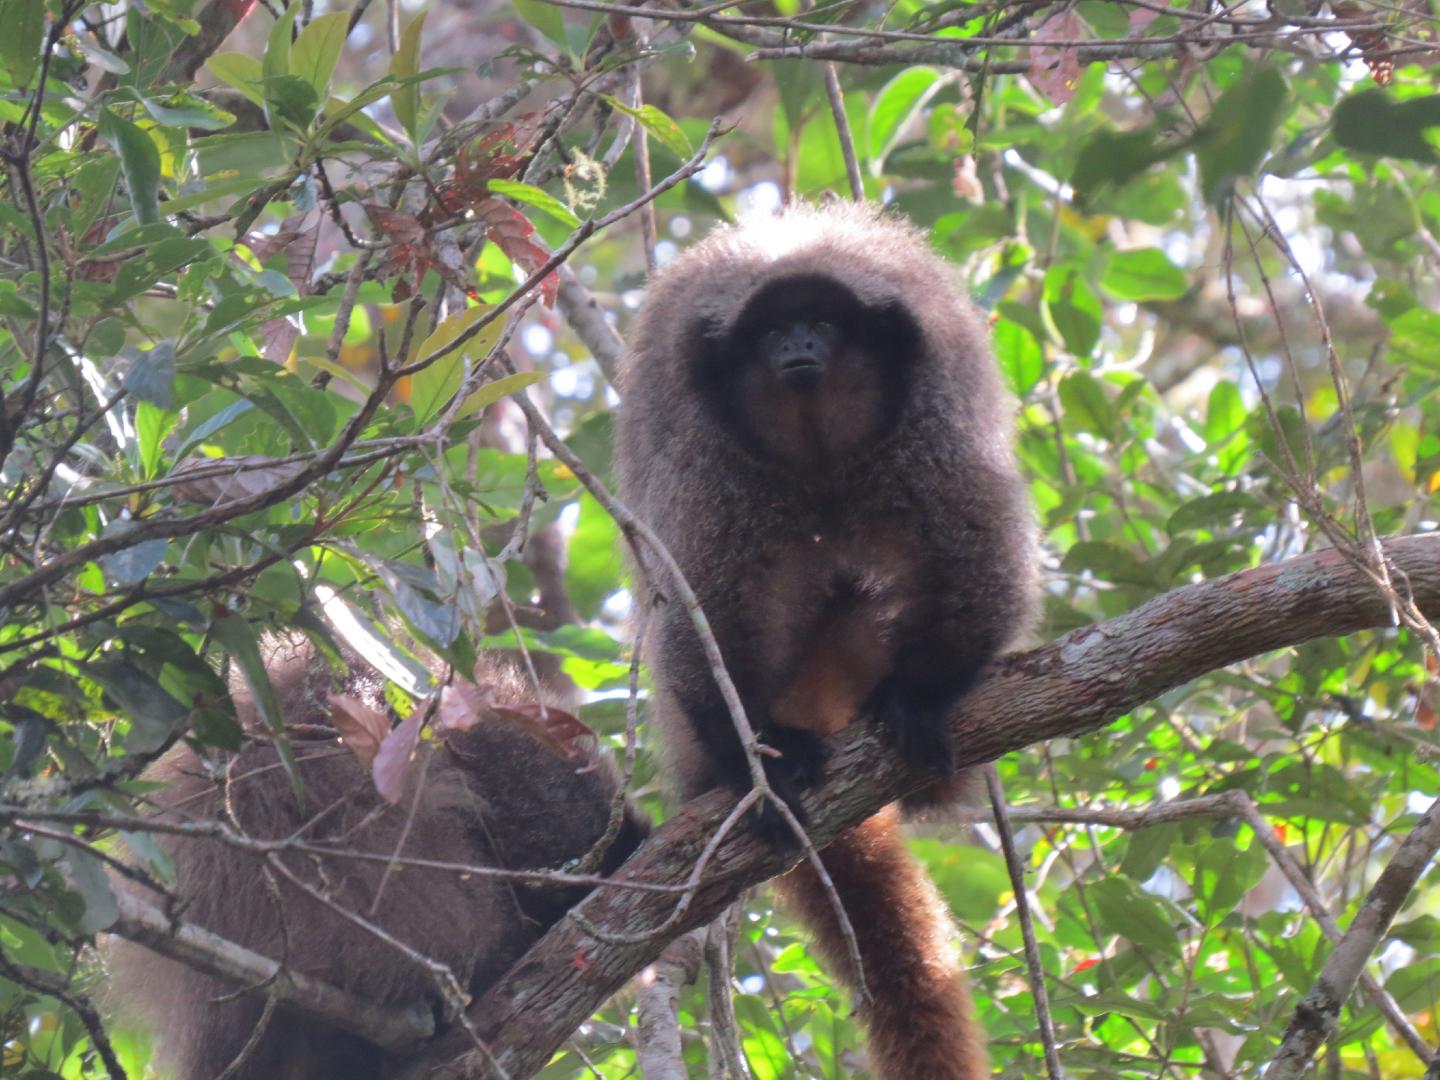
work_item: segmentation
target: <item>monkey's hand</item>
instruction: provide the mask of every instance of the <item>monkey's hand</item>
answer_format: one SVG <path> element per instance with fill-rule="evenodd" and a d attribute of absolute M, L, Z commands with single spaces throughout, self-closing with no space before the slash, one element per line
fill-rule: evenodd
<path fill-rule="evenodd" d="M 868 705 L 877 721 L 893 742 L 903 759 L 912 766 L 927 769 L 948 777 L 955 773 L 955 747 L 949 724 L 950 711 L 964 690 L 953 685 L 924 683 L 892 673 L 872 694 Z"/>
<path fill-rule="evenodd" d="M 802 792 L 818 785 L 823 777 L 828 750 L 822 738 L 805 730 L 771 725 L 762 736 L 763 743 L 780 756 L 763 756 L 767 781 L 774 795 L 783 800 L 802 826 L 808 823 L 801 801 Z M 776 848 L 793 849 L 800 843 L 793 829 L 773 803 L 767 800 L 757 807 L 752 818 L 753 826 L 760 837 Z"/>

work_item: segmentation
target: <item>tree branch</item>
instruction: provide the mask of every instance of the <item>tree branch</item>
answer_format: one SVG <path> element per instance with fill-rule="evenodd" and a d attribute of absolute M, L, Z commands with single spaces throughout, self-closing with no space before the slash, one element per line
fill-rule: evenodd
<path fill-rule="evenodd" d="M 397 1051 L 410 1050 L 433 1033 L 434 1021 L 427 1006 L 417 1001 L 413 1007 L 379 1006 L 321 981 L 282 967 L 276 962 L 200 927 L 174 923 L 158 908 L 126 892 L 114 894 L 120 915 L 108 931 L 204 973 L 259 988 L 288 1007 L 332 1027 L 355 1034 L 382 1048 Z"/>
<path fill-rule="evenodd" d="M 1316 981 L 1297 1006 L 1280 1047 L 1264 1075 L 1267 1080 L 1296 1080 L 1305 1073 L 1320 1045 L 1336 1031 L 1341 1008 L 1363 974 L 1366 963 L 1384 937 L 1394 917 L 1440 849 L 1440 799 L 1434 800 L 1379 876 L 1345 934 L 1337 942 Z"/>
<path fill-rule="evenodd" d="M 1088 732 L 1157 696 L 1221 666 L 1310 640 L 1390 625 L 1390 604 L 1366 576 L 1339 552 L 1329 549 L 1171 591 L 1121 616 L 1077 630 L 1040 648 L 998 659 L 952 720 L 959 767 L 980 764 L 1042 740 Z M 674 897 L 601 887 L 547 934 L 508 975 L 473 1005 L 470 1014 L 499 1064 L 514 1076 L 538 1070 L 567 1036 L 632 975 L 657 957 L 668 941 L 711 920 L 747 888 L 780 873 L 794 860 L 763 845 L 749 830 L 735 830 L 711 853 L 709 872 L 685 912 L 660 935 L 642 936 L 671 917 Z M 856 724 L 835 738 L 827 782 L 805 799 L 813 841 L 819 847 L 897 798 L 935 778 L 905 765 L 871 724 Z M 684 882 L 699 853 L 735 805 L 733 795 L 715 790 L 687 804 L 634 855 L 617 877 L 652 882 Z M 1386 540 L 1384 551 L 1422 611 L 1440 614 L 1440 536 L 1429 534 Z M 468 1035 L 452 1032 L 438 1038 L 402 1075 L 416 1079 L 438 1068 L 449 1076 L 484 1077 L 488 1066 L 469 1050 Z M 582 929 L 581 920 L 621 939 L 602 943 Z"/>

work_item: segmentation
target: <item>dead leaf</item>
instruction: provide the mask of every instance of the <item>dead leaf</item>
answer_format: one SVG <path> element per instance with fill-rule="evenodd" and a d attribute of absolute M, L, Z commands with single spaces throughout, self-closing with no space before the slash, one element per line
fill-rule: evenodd
<path fill-rule="evenodd" d="M 371 765 L 371 771 L 377 792 L 392 805 L 399 803 L 409 784 L 414 765 L 415 754 L 425 710 L 417 707 L 409 716 L 384 737 Z"/>
<path fill-rule="evenodd" d="M 242 455 L 234 457 L 218 459 L 195 458 L 184 461 L 171 472 L 172 492 L 177 499 L 210 507 L 216 506 L 268 492 L 298 475 L 306 467 L 302 461 L 267 465 L 272 459 L 256 455 Z M 211 475 L 188 477 L 188 474 L 218 469 L 224 470 Z"/>
<path fill-rule="evenodd" d="M 1031 47 L 1028 77 L 1034 87 L 1054 105 L 1063 105 L 1073 97 L 1080 73 L 1077 44 L 1068 44 L 1056 47 Z M 1089 37 L 1088 29 L 1076 11 L 1069 9 L 1050 16 L 1032 36 L 1032 41 L 1052 41 L 1075 42 Z"/>
<path fill-rule="evenodd" d="M 388 718 L 381 712 L 367 705 L 351 695 L 333 693 L 329 695 L 331 722 L 338 732 L 342 741 L 365 767 L 370 767 L 391 730 Z"/>

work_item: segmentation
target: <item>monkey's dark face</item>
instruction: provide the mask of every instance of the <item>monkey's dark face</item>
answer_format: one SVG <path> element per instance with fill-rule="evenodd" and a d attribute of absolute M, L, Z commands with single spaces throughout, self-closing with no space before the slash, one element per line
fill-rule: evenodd
<path fill-rule="evenodd" d="M 899 422 L 912 383 L 920 331 L 902 304 L 866 305 L 848 289 L 826 276 L 810 275 L 777 280 L 754 294 L 728 333 L 701 333 L 695 380 L 712 413 L 753 453 L 808 473 L 838 466 L 884 436 Z"/>

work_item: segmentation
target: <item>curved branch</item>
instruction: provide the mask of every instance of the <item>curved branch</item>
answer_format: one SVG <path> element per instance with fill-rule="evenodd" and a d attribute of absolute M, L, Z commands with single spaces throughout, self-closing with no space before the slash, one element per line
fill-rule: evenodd
<path fill-rule="evenodd" d="M 999 659 L 952 719 L 959 766 L 980 764 L 1044 739 L 1081 734 L 1213 669 L 1309 640 L 1390 625 L 1389 603 L 1368 577 L 1338 551 L 1327 550 L 1174 590 L 1124 615 L 1074 631 L 1040 648 Z M 622 939 L 600 943 L 573 918 L 560 922 L 469 1013 L 502 1068 L 516 1077 L 535 1073 L 574 1029 L 675 937 L 714 918 L 747 888 L 774 876 L 795 860 L 763 845 L 749 830 L 733 830 L 710 856 L 710 871 L 687 910 L 662 934 L 637 941 L 629 938 L 666 922 L 676 902 L 672 896 L 601 887 L 576 908 L 578 918 Z M 870 724 L 856 724 L 835 738 L 827 782 L 805 799 L 817 847 L 934 777 L 906 766 Z M 650 882 L 683 882 L 701 850 L 735 804 L 733 795 L 715 790 L 689 803 L 650 839 L 616 876 Z M 1387 540 L 1383 547 L 1399 581 L 1407 581 L 1415 602 L 1426 614 L 1440 614 L 1440 533 Z M 409 1079 L 432 1074 L 487 1077 L 487 1064 L 468 1053 L 468 1036 L 464 1032 L 442 1035 L 402 1074 Z"/>

